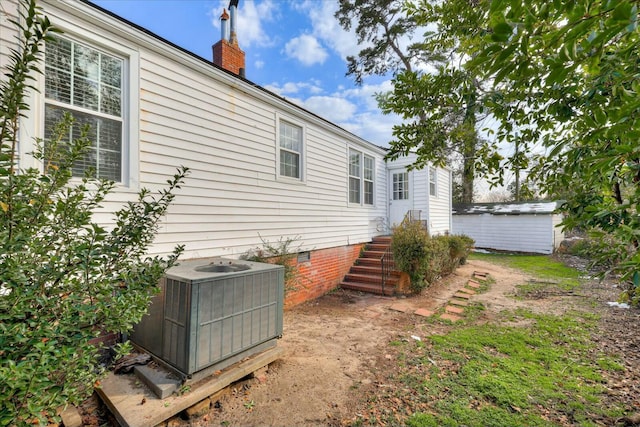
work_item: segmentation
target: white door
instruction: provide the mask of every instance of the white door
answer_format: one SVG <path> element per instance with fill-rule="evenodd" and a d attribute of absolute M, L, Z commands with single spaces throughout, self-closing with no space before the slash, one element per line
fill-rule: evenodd
<path fill-rule="evenodd" d="M 389 193 L 390 197 L 389 204 L 389 220 L 391 227 L 400 224 L 408 211 L 412 209 L 411 188 L 409 178 L 410 180 L 410 174 L 404 169 L 391 169 L 389 172 L 389 177 L 390 189 Z"/>

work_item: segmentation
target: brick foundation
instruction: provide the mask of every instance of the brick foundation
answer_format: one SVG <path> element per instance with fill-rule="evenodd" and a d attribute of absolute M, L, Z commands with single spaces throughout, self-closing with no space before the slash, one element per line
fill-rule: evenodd
<path fill-rule="evenodd" d="M 340 282 L 358 257 L 365 244 L 352 245 L 311 251 L 310 261 L 299 263 L 298 266 L 299 275 L 295 289 L 288 289 L 285 298 L 285 308 L 291 308 L 302 303 L 319 297 L 337 287 Z"/>

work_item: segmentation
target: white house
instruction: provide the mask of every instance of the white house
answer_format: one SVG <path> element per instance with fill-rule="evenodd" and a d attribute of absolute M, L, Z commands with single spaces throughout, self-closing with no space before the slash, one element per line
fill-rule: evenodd
<path fill-rule="evenodd" d="M 494 249 L 508 251 L 550 254 L 557 248 L 564 237 L 564 233 L 559 225 L 562 220 L 562 215 L 556 212 L 559 202 L 496 203 L 461 205 L 454 205 L 453 212 L 453 233 L 466 235 L 474 239 L 476 248 Z"/>
<path fill-rule="evenodd" d="M 28 116 L 20 123 L 20 167 L 39 166 L 30 154 L 34 137 L 45 137 L 64 111 L 72 112 L 78 122 L 92 124 L 94 147 L 76 172 L 93 166 L 100 176 L 118 181 L 118 186 L 96 218 L 106 225 L 112 220 L 111 213 L 127 201 L 133 200 L 142 187 L 158 191 L 181 164 L 192 170 L 168 212 L 152 250 L 155 255 L 169 253 L 176 244 L 185 244 L 184 259 L 220 256 L 236 258 L 265 240 L 275 242 L 282 238 L 296 238 L 310 259 L 305 262 L 313 284 L 303 298 L 313 298 L 335 287 L 366 242 L 386 232 L 409 211 L 417 209 L 434 233 L 451 231 L 451 177 L 448 169 L 405 170 L 411 159 L 385 163 L 386 150 L 359 137 L 244 78 L 244 53 L 240 50 L 234 22 L 230 31 L 224 14 L 221 40 L 213 46 L 214 62 L 195 55 L 89 2 L 73 0 L 42 0 L 43 13 L 63 32 L 46 45 L 42 71 L 35 83 L 38 90 L 30 95 Z M 9 49 L 16 46 L 17 29 L 8 21 L 18 16 L 19 0 L 3 0 L 0 9 L 0 67 L 7 66 Z"/>

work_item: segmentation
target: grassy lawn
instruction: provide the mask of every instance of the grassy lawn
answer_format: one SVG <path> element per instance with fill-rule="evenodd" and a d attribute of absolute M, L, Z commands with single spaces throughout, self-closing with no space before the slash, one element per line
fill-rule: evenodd
<path fill-rule="evenodd" d="M 423 342 L 391 342 L 398 352 L 399 370 L 395 379 L 406 385 L 385 398 L 412 402 L 413 414 L 399 423 L 411 426 L 498 426 L 601 425 L 610 423 L 625 414 L 623 408 L 601 401 L 605 391 L 603 374 L 607 371 L 624 369 L 613 359 L 593 349 L 590 336 L 597 326 L 598 317 L 588 312 L 572 311 L 560 316 L 533 313 L 526 310 L 501 312 L 495 321 L 478 325 L 462 324 L 452 326 L 447 334 L 427 337 Z M 580 287 L 579 273 L 545 256 L 524 256 L 475 254 L 472 258 L 499 263 L 530 273 L 542 281 L 537 286 L 548 284 L 566 289 Z M 386 419 L 385 423 L 394 424 L 394 419 Z"/>

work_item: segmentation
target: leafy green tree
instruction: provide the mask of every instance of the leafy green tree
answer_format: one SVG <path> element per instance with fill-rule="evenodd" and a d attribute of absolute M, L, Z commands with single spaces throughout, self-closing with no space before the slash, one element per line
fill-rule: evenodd
<path fill-rule="evenodd" d="M 492 0 L 486 15 L 490 30 L 480 42 L 469 44 L 469 50 L 476 53 L 473 65 L 475 72 L 493 80 L 494 84 L 490 107 L 492 112 L 500 121 L 498 137 L 504 140 L 517 127 L 528 141 L 539 141 L 544 149 L 544 154 L 538 154 L 532 173 L 544 184 L 543 189 L 549 194 L 561 194 L 567 197 L 565 208 L 571 214 L 565 224 L 570 227 L 578 226 L 588 228 L 603 240 L 610 242 L 601 254 L 602 260 L 619 259 L 618 270 L 630 284 L 628 295 L 637 303 L 640 299 L 640 213 L 638 209 L 640 190 L 640 62 L 637 0 L 585 0 L 563 1 L 531 0 L 524 2 L 513 0 Z M 533 149 L 525 145 L 521 151 L 531 153 Z"/>
<path fill-rule="evenodd" d="M 415 150 L 419 157 L 413 167 L 422 167 L 428 163 L 443 165 L 447 160 L 451 163 L 460 163 L 461 189 L 460 201 L 470 203 L 473 198 L 473 182 L 477 174 L 496 171 L 501 159 L 488 143 L 478 136 L 478 121 L 484 117 L 481 102 L 482 82 L 463 66 L 467 59 L 460 48 L 464 38 L 481 34 L 482 27 L 478 25 L 481 15 L 478 8 L 462 8 L 463 1 L 457 1 L 456 7 L 440 2 L 420 1 L 416 4 L 395 0 L 340 0 L 340 8 L 336 15 L 344 29 L 350 30 L 353 21 L 358 22 L 355 29 L 359 42 L 365 45 L 356 57 L 349 57 L 348 75 L 353 75 L 357 83 L 361 83 L 365 75 L 390 73 L 394 75 L 392 92 L 378 95 L 378 102 L 383 113 L 395 113 L 403 118 L 403 123 L 395 127 L 388 157 L 394 159 Z M 424 32 L 418 37 L 414 37 L 417 31 Z M 413 38 L 419 38 L 417 42 L 407 42 Z"/>
<path fill-rule="evenodd" d="M 42 165 L 42 169 L 19 169 L 17 163 L 18 128 L 20 119 L 27 114 L 26 96 L 38 71 L 42 45 L 55 30 L 36 6 L 35 0 L 20 5 L 20 18 L 14 22 L 18 29 L 18 47 L 11 51 L 10 60 L 0 86 L 0 425 L 22 426 L 44 424 L 56 419 L 56 410 L 68 404 L 77 404 L 89 395 L 105 369 L 98 362 L 98 347 L 89 342 L 100 334 L 128 331 L 144 314 L 165 270 L 174 264 L 183 248 L 178 246 L 167 259 L 146 255 L 158 225 L 186 173 L 182 167 L 168 183 L 168 187 L 155 196 L 142 189 L 136 202 L 130 202 L 115 214 L 115 224 L 110 231 L 92 221 L 92 215 L 114 186 L 113 182 L 90 178 L 72 179 L 72 166 L 91 143 L 86 137 L 66 143 L 73 120 L 69 115 L 57 127 L 49 141 L 38 140 L 33 155 Z"/>

